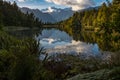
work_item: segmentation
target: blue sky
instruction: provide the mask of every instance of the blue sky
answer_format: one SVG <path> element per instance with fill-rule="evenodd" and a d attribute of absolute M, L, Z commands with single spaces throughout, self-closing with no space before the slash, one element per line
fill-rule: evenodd
<path fill-rule="evenodd" d="M 50 7 L 64 8 L 68 7 L 72 7 L 73 10 L 77 10 L 88 7 L 92 6 L 96 6 L 100 5 L 107 0 L 6 0 L 8 1 L 12 1 L 10 2 L 15 1 L 16 1 L 18 5 L 18 6 L 23 7 L 28 7 L 34 9 L 39 8 L 37 9 L 42 9 Z"/>
<path fill-rule="evenodd" d="M 31 0 L 23 2 L 18 2 L 17 4 L 21 7 L 25 6 L 26 7 L 32 8 L 35 9 L 33 8 L 44 9 L 50 7 L 56 6 L 55 7 L 65 8 L 67 6 L 56 5 L 52 3 L 49 3 L 44 0 L 37 0 L 29 1 Z"/>

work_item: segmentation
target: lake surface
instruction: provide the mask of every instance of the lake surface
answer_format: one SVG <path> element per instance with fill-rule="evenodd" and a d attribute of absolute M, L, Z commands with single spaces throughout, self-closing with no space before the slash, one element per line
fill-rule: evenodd
<path fill-rule="evenodd" d="M 55 29 L 51 29 L 49 30 L 43 30 L 39 36 L 38 35 L 37 40 L 40 40 L 41 47 L 43 47 L 47 50 L 46 51 L 49 55 L 58 53 L 59 54 L 65 53 L 66 54 L 81 55 L 81 54 L 87 56 L 87 57 L 92 56 L 96 56 L 100 55 L 99 45 L 98 47 L 97 43 L 89 43 L 83 42 L 79 40 L 77 42 L 74 38 L 73 40 L 73 37 L 66 33 L 66 32 Z"/>
<path fill-rule="evenodd" d="M 24 29 L 26 30 L 22 29 L 24 30 L 12 30 L 6 31 L 10 34 L 18 38 L 35 37 L 36 33 L 37 35 L 36 39 L 40 39 L 41 47 L 44 47 L 48 53 L 52 54 L 53 53 L 60 53 L 73 54 L 78 55 L 76 54 L 84 53 L 86 56 L 86 53 L 89 57 L 90 55 L 94 56 L 98 55 L 102 52 L 100 51 L 119 51 L 120 49 L 120 39 L 118 37 L 114 37 L 108 36 L 110 34 L 104 33 L 97 33 L 89 31 L 85 31 L 79 32 L 77 31 L 73 33 L 72 34 L 71 36 L 68 34 L 66 32 L 55 29 L 51 29 L 47 30 L 46 29 L 42 31 L 38 29 Z"/>

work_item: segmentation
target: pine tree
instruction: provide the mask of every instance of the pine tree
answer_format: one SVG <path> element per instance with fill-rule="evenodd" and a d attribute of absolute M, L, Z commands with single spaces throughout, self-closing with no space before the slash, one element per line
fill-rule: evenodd
<path fill-rule="evenodd" d="M 103 5 L 100 7 L 97 18 L 98 27 L 99 25 L 101 29 L 107 30 L 108 28 L 108 24 L 109 18 L 108 20 L 109 16 L 109 13 L 107 12 L 109 12 L 106 4 L 104 2 Z"/>

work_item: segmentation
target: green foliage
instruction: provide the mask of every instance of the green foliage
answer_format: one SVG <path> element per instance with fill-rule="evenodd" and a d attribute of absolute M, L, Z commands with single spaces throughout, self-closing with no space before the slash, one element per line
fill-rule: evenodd
<path fill-rule="evenodd" d="M 20 49 L 15 53 L 17 59 L 16 59 L 15 64 L 12 68 L 11 71 L 10 75 L 11 73 L 10 77 L 11 79 L 16 80 L 24 80 L 22 79 L 28 80 L 32 80 L 32 78 L 35 73 L 37 65 L 35 57 L 29 54 L 28 53 L 26 49 L 22 49 L 18 48 Z"/>
<path fill-rule="evenodd" d="M 0 49 L 4 49 L 9 50 L 9 48 L 13 46 L 16 42 L 17 40 L 11 36 L 7 35 L 5 32 L 1 31 L 0 32 Z"/>
<path fill-rule="evenodd" d="M 39 67 L 39 56 L 37 55 L 40 55 L 39 46 L 39 45 L 34 39 L 18 40 L 10 36 L 4 32 L 1 32 L 0 30 L 0 80 L 19 80 L 23 79 L 28 80 L 32 80 L 34 75 L 37 71 L 37 67 Z"/>

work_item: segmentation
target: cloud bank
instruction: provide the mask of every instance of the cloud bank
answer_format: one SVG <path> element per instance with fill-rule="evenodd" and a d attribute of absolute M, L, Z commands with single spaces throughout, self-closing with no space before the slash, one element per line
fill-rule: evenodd
<path fill-rule="evenodd" d="M 96 5 L 95 4 L 93 0 L 45 0 L 46 2 L 53 3 L 57 5 L 62 5 L 70 7 L 72 7 L 72 10 L 76 11 L 82 9 L 89 7 Z"/>

